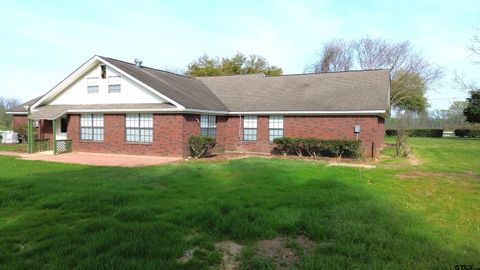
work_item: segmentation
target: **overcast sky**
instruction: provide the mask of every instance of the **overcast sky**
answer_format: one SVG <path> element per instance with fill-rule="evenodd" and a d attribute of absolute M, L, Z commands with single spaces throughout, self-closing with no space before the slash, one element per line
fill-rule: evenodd
<path fill-rule="evenodd" d="M 409 40 L 430 61 L 445 68 L 446 75 L 443 81 L 429 94 L 431 109 L 446 109 L 452 101 L 464 99 L 466 95 L 452 86 L 451 80 L 454 70 L 463 71 L 468 79 L 480 74 L 480 65 L 471 65 L 473 59 L 465 49 L 475 28 L 480 26 L 480 5 L 478 0 L 463 1 L 309 1 L 113 1 L 4 1 L 0 10 L 0 32 L 2 37 L 0 44 L 0 96 L 17 98 L 24 101 L 43 94 L 91 57 L 96 54 L 132 62 L 136 58 L 142 58 L 144 65 L 160 68 L 184 69 L 188 63 L 205 53 L 214 56 L 230 56 L 238 52 L 263 55 L 272 64 L 283 68 L 285 73 L 303 73 L 305 66 L 313 61 L 323 43 L 333 38 L 354 39 L 364 37 L 380 37 L 397 41 Z"/>

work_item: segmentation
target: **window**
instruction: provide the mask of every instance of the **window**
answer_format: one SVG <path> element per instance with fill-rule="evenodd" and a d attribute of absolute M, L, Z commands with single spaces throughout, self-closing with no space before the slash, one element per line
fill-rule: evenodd
<path fill-rule="evenodd" d="M 108 93 L 120 93 L 121 91 L 121 83 L 120 85 L 121 80 L 121 76 L 109 76 L 108 79 L 108 84 L 109 82 L 108 89 Z"/>
<path fill-rule="evenodd" d="M 255 141 L 257 138 L 257 116 L 246 115 L 245 117 L 244 115 L 243 130 L 243 140 L 246 141 Z"/>
<path fill-rule="evenodd" d="M 90 94 L 94 94 L 99 92 L 98 79 L 98 77 L 91 77 L 86 79 L 87 85 L 87 93 Z"/>
<path fill-rule="evenodd" d="M 82 140 L 99 141 L 103 141 L 104 134 L 104 130 L 103 125 L 104 127 L 103 115 L 99 114 L 82 114 L 80 124 L 80 139 Z"/>
<path fill-rule="evenodd" d="M 216 116 L 214 115 L 201 115 L 200 123 L 201 133 L 202 135 L 206 135 L 214 137 L 216 136 Z"/>
<path fill-rule="evenodd" d="M 126 114 L 126 141 L 129 142 L 148 143 L 152 143 L 153 139 L 153 114 Z"/>
<path fill-rule="evenodd" d="M 274 139 L 277 138 L 283 137 L 284 119 L 284 117 L 282 116 L 270 116 L 269 119 L 269 141 L 272 142 L 273 142 Z"/>
<path fill-rule="evenodd" d="M 62 117 L 60 123 L 61 133 L 66 133 L 67 131 L 68 124 L 67 119 L 66 117 Z"/>

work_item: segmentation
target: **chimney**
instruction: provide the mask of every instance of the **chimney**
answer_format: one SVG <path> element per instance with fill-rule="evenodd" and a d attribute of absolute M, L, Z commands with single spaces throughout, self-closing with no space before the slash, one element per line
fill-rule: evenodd
<path fill-rule="evenodd" d="M 139 68 L 143 67 L 142 66 L 142 60 L 138 59 L 135 59 L 134 61 L 136 66 Z"/>

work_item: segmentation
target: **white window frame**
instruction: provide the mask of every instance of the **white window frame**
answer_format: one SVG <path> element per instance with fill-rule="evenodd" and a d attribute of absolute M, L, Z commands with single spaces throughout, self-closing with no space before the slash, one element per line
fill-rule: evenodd
<path fill-rule="evenodd" d="M 97 77 L 87 77 L 86 80 L 87 90 L 87 94 L 98 94 L 99 92 L 99 78 Z"/>
<path fill-rule="evenodd" d="M 243 141 L 256 141 L 257 139 L 257 129 L 258 117 L 255 115 L 244 115 L 243 120 Z"/>
<path fill-rule="evenodd" d="M 284 136 L 284 116 L 280 115 L 272 115 L 270 116 L 269 117 L 269 142 L 273 142 L 275 138 L 280 138 Z"/>
<path fill-rule="evenodd" d="M 104 141 L 104 118 L 102 114 L 80 114 L 80 141 Z"/>
<path fill-rule="evenodd" d="M 214 115 L 201 115 L 200 118 L 200 126 L 201 134 L 204 135 L 209 136 L 216 137 L 216 116 Z"/>
<path fill-rule="evenodd" d="M 108 76 L 108 93 L 113 93 L 113 94 L 117 93 L 121 93 L 121 76 L 119 75 L 115 75 L 117 76 Z"/>
<path fill-rule="evenodd" d="M 154 134 L 153 127 L 154 127 L 153 122 L 153 114 L 149 113 L 139 113 L 135 114 L 126 114 L 125 119 L 125 141 L 128 143 L 136 143 L 149 144 L 153 143 Z"/>

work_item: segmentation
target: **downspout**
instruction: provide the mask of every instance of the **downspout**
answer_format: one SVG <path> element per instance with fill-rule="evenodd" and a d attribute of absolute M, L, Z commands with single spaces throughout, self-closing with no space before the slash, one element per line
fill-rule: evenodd
<path fill-rule="evenodd" d="M 238 134 L 239 142 L 243 141 L 242 140 L 242 117 L 239 113 L 239 129 Z"/>

